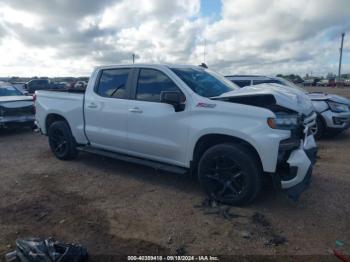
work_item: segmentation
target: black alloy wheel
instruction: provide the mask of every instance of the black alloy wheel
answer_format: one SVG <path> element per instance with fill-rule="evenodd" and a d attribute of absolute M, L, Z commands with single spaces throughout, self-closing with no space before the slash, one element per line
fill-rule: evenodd
<path fill-rule="evenodd" d="M 199 179 L 201 184 L 210 198 L 223 203 L 235 205 L 239 205 L 248 203 L 255 199 L 259 192 L 261 187 L 261 173 L 259 164 L 254 155 L 250 151 L 243 147 L 232 144 L 220 144 L 208 149 L 204 154 L 199 163 Z"/>

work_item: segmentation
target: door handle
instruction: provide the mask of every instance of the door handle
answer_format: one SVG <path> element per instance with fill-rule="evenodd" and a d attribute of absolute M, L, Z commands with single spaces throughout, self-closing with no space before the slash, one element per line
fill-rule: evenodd
<path fill-rule="evenodd" d="M 142 113 L 143 112 L 140 108 L 136 107 L 128 109 L 130 111 L 128 112 L 137 113 Z"/>
<path fill-rule="evenodd" d="M 87 106 L 90 108 L 97 108 L 97 105 L 95 103 L 91 103 Z"/>

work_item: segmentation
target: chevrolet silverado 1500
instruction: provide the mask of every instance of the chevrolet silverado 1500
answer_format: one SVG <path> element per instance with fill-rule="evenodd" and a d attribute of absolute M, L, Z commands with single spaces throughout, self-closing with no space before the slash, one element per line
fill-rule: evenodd
<path fill-rule="evenodd" d="M 182 173 L 188 172 L 197 175 L 200 183 L 211 198 L 230 204 L 243 204 L 254 200 L 260 191 L 263 176 L 271 175 L 275 184 L 287 191 L 290 196 L 297 197 L 309 182 L 316 155 L 316 146 L 313 136 L 309 130 L 309 126 L 313 125 L 316 117 L 310 102 L 293 93 L 281 92 L 274 87 L 256 90 L 254 88 L 240 89 L 222 76 L 212 71 L 201 67 L 181 65 L 160 65 L 144 64 L 140 65 L 122 65 L 99 67 L 94 70 L 84 94 L 53 91 L 36 91 L 36 123 L 43 134 L 47 135 L 51 149 L 57 158 L 64 160 L 76 157 L 79 150 L 151 166 L 155 168 Z"/>

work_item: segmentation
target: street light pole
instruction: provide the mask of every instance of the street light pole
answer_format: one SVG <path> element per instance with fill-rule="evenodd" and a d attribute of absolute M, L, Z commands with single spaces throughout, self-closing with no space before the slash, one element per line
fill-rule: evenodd
<path fill-rule="evenodd" d="M 341 77 L 341 72 L 342 56 L 343 48 L 343 44 L 345 33 L 342 33 L 341 45 L 340 50 L 339 66 L 338 71 L 338 79 L 342 78 Z"/>

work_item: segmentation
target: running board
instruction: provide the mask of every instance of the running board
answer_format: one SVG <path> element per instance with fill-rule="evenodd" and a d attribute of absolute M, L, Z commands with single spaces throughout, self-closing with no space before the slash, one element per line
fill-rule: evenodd
<path fill-rule="evenodd" d="M 77 147 L 77 150 L 85 152 L 104 156 L 127 162 L 138 164 L 146 166 L 153 168 L 157 170 L 161 170 L 174 173 L 180 174 L 184 174 L 188 171 L 186 170 L 188 169 L 180 167 L 166 164 L 150 160 L 134 157 L 127 155 L 113 152 L 105 150 L 95 148 L 88 146 L 79 146 L 81 147 Z"/>

